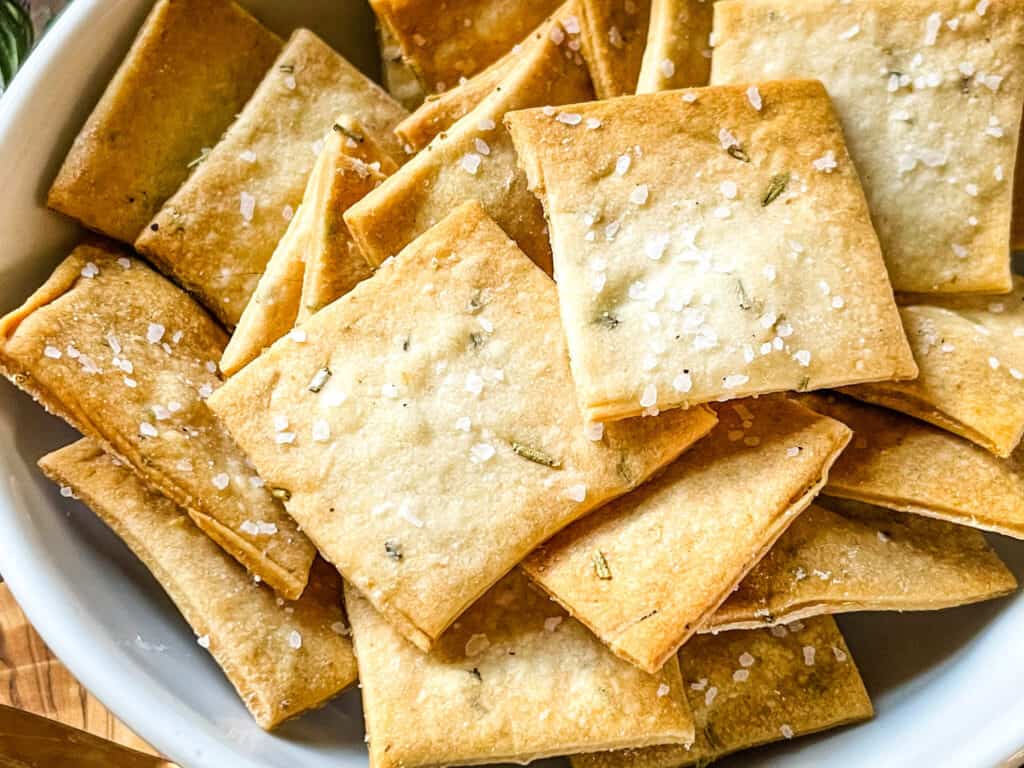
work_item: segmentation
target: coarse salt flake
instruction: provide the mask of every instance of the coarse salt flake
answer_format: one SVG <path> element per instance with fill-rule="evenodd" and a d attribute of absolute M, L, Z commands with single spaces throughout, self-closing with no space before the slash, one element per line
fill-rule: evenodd
<path fill-rule="evenodd" d="M 471 175 L 475 175 L 478 171 L 482 161 L 482 157 L 479 153 L 471 152 L 464 155 L 460 160 L 460 165 L 463 170 Z"/>
<path fill-rule="evenodd" d="M 750 85 L 746 91 L 746 95 L 749 102 L 754 109 L 759 111 L 762 109 L 763 103 L 762 97 L 756 85 Z"/>
<path fill-rule="evenodd" d="M 288 646 L 294 650 L 299 650 L 302 646 L 302 637 L 298 631 L 292 630 L 288 636 Z"/>
<path fill-rule="evenodd" d="M 573 501 L 580 503 L 586 499 L 587 489 L 585 484 L 580 483 L 569 486 L 566 491 L 566 496 Z"/>
<path fill-rule="evenodd" d="M 624 176 L 631 166 L 631 158 L 629 154 L 623 154 L 617 158 L 615 166 L 615 174 L 618 176 Z"/>
<path fill-rule="evenodd" d="M 250 222 L 253 220 L 256 206 L 256 199 L 253 195 L 246 191 L 240 192 L 240 212 L 242 217 L 245 222 Z"/>
<path fill-rule="evenodd" d="M 587 422 L 584 426 L 584 435 L 590 440 L 596 442 L 602 440 L 604 435 L 604 424 L 600 422 Z"/>

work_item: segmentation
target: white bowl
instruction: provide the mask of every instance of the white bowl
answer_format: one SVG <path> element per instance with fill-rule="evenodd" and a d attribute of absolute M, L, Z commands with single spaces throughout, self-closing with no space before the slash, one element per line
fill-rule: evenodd
<path fill-rule="evenodd" d="M 75 439 L 72 431 L 45 414 L 11 386 L 0 384 L 0 451 L 6 471 L 0 477 L 0 571 L 37 630 L 72 672 L 132 729 L 185 768 L 363 767 L 366 763 L 358 693 L 352 690 L 321 711 L 301 718 L 268 735 L 255 726 L 236 694 L 149 574 L 86 508 L 62 498 L 34 467 L 38 457 Z M 729 764 L 807 766 L 919 766 L 962 768 L 1017 767 L 1024 757 L 1024 595 L 972 607 L 929 614 L 859 614 L 840 619 L 879 713 L 870 723 L 737 756 Z M 73 139 L 130 44 L 152 0 L 75 0 L 0 101 L 0 165 L 5 181 L 0 203 L 0 313 L 17 306 L 63 257 L 79 232 L 71 222 L 43 208 L 45 193 Z M 297 25 L 312 27 L 368 72 L 377 68 L 371 15 L 362 0 L 244 0 L 244 4 L 284 35 Z M 1018 577 L 1024 579 L 1024 544 L 992 540 Z"/>

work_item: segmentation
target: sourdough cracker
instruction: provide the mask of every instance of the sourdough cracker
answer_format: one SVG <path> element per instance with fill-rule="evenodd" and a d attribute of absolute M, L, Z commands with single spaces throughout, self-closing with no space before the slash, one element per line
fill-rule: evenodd
<path fill-rule="evenodd" d="M 135 243 L 137 249 L 201 300 L 226 326 L 236 325 L 288 223 L 288 218 L 299 204 L 323 140 L 339 111 L 354 114 L 379 138 L 397 163 L 404 155 L 391 130 L 407 113 L 395 101 L 311 32 L 298 29 L 235 122 L 183 186 L 169 199 Z"/>
<path fill-rule="evenodd" d="M 715 417 L 704 408 L 597 429 L 586 426 L 568 392 L 570 377 L 553 284 L 522 254 L 477 203 L 467 203 L 340 300 L 323 309 L 232 378 L 210 400 L 210 406 L 244 448 L 270 486 L 280 488 L 288 509 L 324 555 L 413 643 L 427 650 L 455 618 L 539 543 L 581 515 L 638 485 L 711 429 Z"/>
<path fill-rule="evenodd" d="M 826 500 L 820 505 L 812 505 L 786 532 L 708 621 L 702 632 L 759 628 L 820 615 L 860 611 L 913 611 L 942 609 L 1001 597 L 1017 589 L 1017 581 L 978 531 L 946 522 L 847 501 Z"/>
<path fill-rule="evenodd" d="M 845 426 L 782 398 L 765 398 L 718 406 L 719 422 L 711 434 L 652 481 L 556 534 L 523 562 L 522 568 L 576 618 L 586 625 L 619 656 L 650 672 L 659 668 L 697 631 L 806 507 L 824 484 L 829 468 L 846 445 L 851 434 Z"/>
<path fill-rule="evenodd" d="M 945 293 L 1004 293 L 1011 289 L 1009 242 L 1014 169 L 1024 96 L 1024 4 L 1018 0 L 979 3 L 962 0 L 878 0 L 838 5 L 831 0 L 735 0 L 715 4 L 715 51 L 712 64 L 712 84 L 741 83 L 792 77 L 820 77 L 836 105 L 852 156 L 861 177 L 894 288 L 900 292 Z"/>
<path fill-rule="evenodd" d="M 221 384 L 215 368 L 226 341 L 223 331 L 190 297 L 140 261 L 109 244 L 81 244 L 22 306 L 0 320 L 0 369 L 14 383 L 55 414 L 136 470 L 146 483 L 186 509 L 198 527 L 246 567 L 290 600 L 302 593 L 316 551 L 249 466 L 247 458 L 218 423 L 203 401 Z M 254 522 L 275 528 L 275 533 L 253 532 Z"/>
<path fill-rule="evenodd" d="M 545 203 L 577 396 L 588 419 L 602 421 L 631 417 L 646 411 L 794 389 L 815 389 L 856 382 L 913 377 L 917 372 L 902 327 L 857 176 L 845 150 L 842 134 L 822 85 L 806 80 L 643 95 L 569 107 L 559 112 L 532 109 L 506 116 L 529 185 Z M 678 179 L 692 179 L 681 193 Z"/>
<path fill-rule="evenodd" d="M 833 618 L 821 617 L 770 630 L 738 631 L 696 637 L 679 653 L 684 682 L 696 723 L 696 741 L 692 748 L 665 746 L 571 757 L 573 768 L 676 768 L 693 765 L 701 766 L 732 753 L 776 741 L 786 740 L 872 718 L 873 708 L 849 650 Z M 806 659 L 813 652 L 814 665 L 808 665 Z"/>
<path fill-rule="evenodd" d="M 635 93 L 647 42 L 652 8 L 652 0 L 579 0 L 582 34 L 582 49 L 589 66 L 598 99 L 607 99 Z"/>
<path fill-rule="evenodd" d="M 588 100 L 593 94 L 587 67 L 571 47 L 578 37 L 565 31 L 570 18 L 576 18 L 576 2 L 569 2 L 525 44 L 514 65 L 494 91 L 377 189 L 345 213 L 345 220 L 371 265 L 382 263 L 466 201 L 477 199 L 520 248 L 547 272 L 551 271 L 551 251 L 542 208 L 527 188 L 526 179 L 517 167 L 515 149 L 502 121 L 505 113 L 515 109 Z"/>
<path fill-rule="evenodd" d="M 691 743 L 694 737 L 693 724 L 676 661 L 650 676 L 610 654 L 584 627 L 566 615 L 518 571 L 513 571 L 482 596 L 440 640 L 429 655 L 414 646 L 378 613 L 359 592 L 347 585 L 346 598 L 358 661 L 371 764 L 373 768 L 415 768 L 419 766 L 524 763 L 545 757 L 650 744 Z"/>
<path fill-rule="evenodd" d="M 218 140 L 243 107 L 280 51 L 284 42 L 231 0 L 162 0 L 154 6 L 121 66 L 78 135 L 48 194 L 47 204 L 91 229 L 131 244 L 162 205 L 186 180 L 195 160 Z"/>
<path fill-rule="evenodd" d="M 710 77 L 711 63 L 710 37 L 713 21 L 713 0 L 653 0 L 650 25 L 636 92 L 642 94 L 688 87 L 707 85 Z"/>
<path fill-rule="evenodd" d="M 190 521 L 185 511 L 163 496 L 149 489 L 137 475 L 104 451 L 93 440 L 84 439 L 41 458 L 39 466 L 52 480 L 70 489 L 114 531 L 153 574 L 221 668 L 261 728 L 270 729 L 289 718 L 320 705 L 356 681 L 357 672 L 351 641 L 343 635 L 345 624 L 341 607 L 342 581 L 335 571 L 320 560 L 312 568 L 309 586 L 295 602 L 284 603 L 267 587 L 259 584 Z"/>

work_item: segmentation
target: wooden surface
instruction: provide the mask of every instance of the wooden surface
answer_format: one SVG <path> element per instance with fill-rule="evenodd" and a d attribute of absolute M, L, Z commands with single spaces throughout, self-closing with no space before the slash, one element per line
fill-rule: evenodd
<path fill-rule="evenodd" d="M 30 625 L 5 585 L 0 582 L 0 704 L 56 721 L 101 738 L 91 740 L 79 732 L 54 729 L 52 734 L 47 733 L 48 722 L 20 716 L 10 710 L 0 708 L 0 768 L 40 765 L 49 768 L 64 765 L 58 754 L 61 749 L 68 749 L 68 765 L 94 765 L 83 757 L 83 747 L 91 754 L 108 741 L 136 751 L 115 750 L 119 757 L 104 757 L 95 765 L 169 767 L 170 763 L 151 757 L 157 753 L 117 719 L 96 699 L 84 689 L 53 655 Z M 40 762 L 29 762 L 25 756 L 33 751 Z"/>

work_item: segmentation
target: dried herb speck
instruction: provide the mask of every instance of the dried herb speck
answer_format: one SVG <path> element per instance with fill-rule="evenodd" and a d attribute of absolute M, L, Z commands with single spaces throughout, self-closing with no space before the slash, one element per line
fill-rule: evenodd
<path fill-rule="evenodd" d="M 737 278 L 736 282 L 738 295 L 739 295 L 740 308 L 745 311 L 751 309 L 753 305 L 747 292 L 744 284 L 742 280 Z"/>
<path fill-rule="evenodd" d="M 594 322 L 609 330 L 616 328 L 621 322 L 617 316 L 607 311 L 603 311 L 597 317 Z"/>
<path fill-rule="evenodd" d="M 279 487 L 275 487 L 271 489 L 271 494 L 274 498 L 284 502 L 291 500 L 291 492 L 287 489 Z"/>
<path fill-rule="evenodd" d="M 733 158 L 746 163 L 750 163 L 751 161 L 747 152 L 739 145 L 732 145 L 727 149 L 727 153 Z"/>
<path fill-rule="evenodd" d="M 390 539 L 385 541 L 384 546 L 387 556 L 394 561 L 401 561 L 403 558 L 402 548 L 400 543 Z"/>
<path fill-rule="evenodd" d="M 333 130 L 360 144 L 365 141 L 365 137 L 352 131 L 337 123 L 333 124 Z"/>
<path fill-rule="evenodd" d="M 288 74 L 294 74 L 295 69 L 293 64 L 283 64 L 279 66 L 279 71 Z"/>
<path fill-rule="evenodd" d="M 475 350 L 482 346 L 483 342 L 483 338 L 482 334 L 473 332 L 469 336 L 471 345 Z"/>
<path fill-rule="evenodd" d="M 552 468 L 557 468 L 561 467 L 561 462 L 537 448 L 519 443 L 512 443 L 512 449 L 515 454 L 523 458 L 535 463 Z"/>
<path fill-rule="evenodd" d="M 790 172 L 773 175 L 769 184 L 761 201 L 762 207 L 766 207 L 780 197 L 785 191 L 790 180 Z"/>
<path fill-rule="evenodd" d="M 595 572 L 598 578 L 602 580 L 610 580 L 612 577 L 607 561 L 603 553 L 599 550 L 593 554 L 593 560 Z"/>
<path fill-rule="evenodd" d="M 805 391 L 808 389 L 810 382 L 810 376 L 804 376 L 800 381 L 797 386 L 798 391 Z"/>

